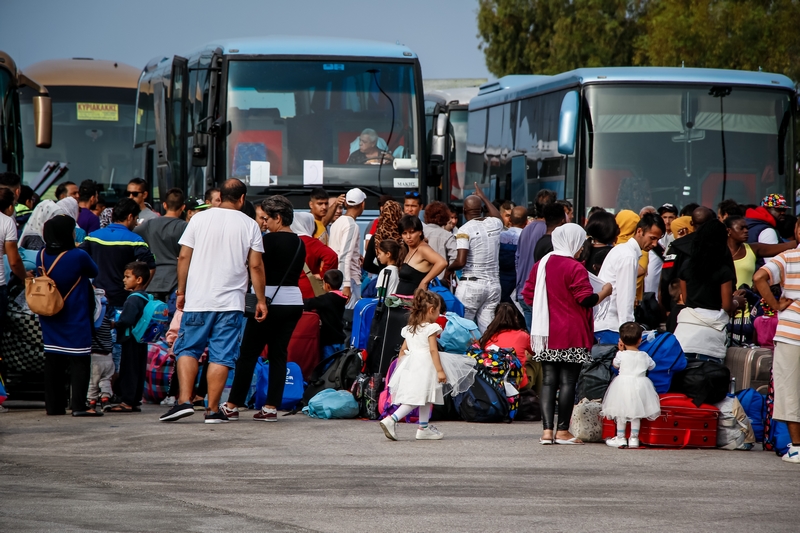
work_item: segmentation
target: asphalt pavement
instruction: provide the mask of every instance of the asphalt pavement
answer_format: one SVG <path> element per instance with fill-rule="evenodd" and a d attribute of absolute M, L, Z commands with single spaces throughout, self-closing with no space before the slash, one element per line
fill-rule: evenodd
<path fill-rule="evenodd" d="M 314 420 L 302 415 L 280 417 L 277 423 L 255 422 L 248 410 L 239 422 L 205 426 L 201 413 L 172 424 L 157 421 L 164 408 L 146 405 L 140 414 L 108 414 L 101 418 L 47 417 L 42 409 L 13 408 L 0 416 L 0 532 L 78 531 L 297 532 L 469 531 L 510 533 L 520 531 L 785 532 L 800 532 L 800 465 L 783 463 L 773 452 L 749 451 L 640 449 L 619 451 L 601 444 L 540 446 L 541 423 L 483 424 L 444 422 L 436 425 L 446 434 L 443 441 L 414 441 L 414 426 L 399 425 L 400 442 L 388 441 L 376 422 L 356 420 Z"/>

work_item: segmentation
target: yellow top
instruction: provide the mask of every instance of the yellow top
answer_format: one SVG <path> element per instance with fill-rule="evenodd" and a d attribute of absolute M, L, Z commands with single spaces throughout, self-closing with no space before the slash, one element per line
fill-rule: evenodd
<path fill-rule="evenodd" d="M 744 257 L 734 261 L 736 277 L 736 285 L 735 289 L 738 289 L 743 283 L 751 287 L 753 284 L 752 280 L 756 269 L 756 255 L 748 244 L 744 244 L 746 252 Z"/>
<path fill-rule="evenodd" d="M 316 229 L 313 237 L 318 239 L 323 242 L 323 244 L 328 245 L 328 232 L 326 226 L 319 220 L 315 220 Z"/>

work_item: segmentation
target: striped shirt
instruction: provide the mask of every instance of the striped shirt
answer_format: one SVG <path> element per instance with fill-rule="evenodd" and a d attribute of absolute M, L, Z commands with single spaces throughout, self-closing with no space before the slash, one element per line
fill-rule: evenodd
<path fill-rule="evenodd" d="M 795 301 L 788 308 L 778 313 L 778 324 L 774 340 L 800 346 L 800 248 L 784 252 L 766 262 L 762 268 L 768 272 L 770 277 L 770 285 L 780 284 L 783 291 L 783 296 Z"/>

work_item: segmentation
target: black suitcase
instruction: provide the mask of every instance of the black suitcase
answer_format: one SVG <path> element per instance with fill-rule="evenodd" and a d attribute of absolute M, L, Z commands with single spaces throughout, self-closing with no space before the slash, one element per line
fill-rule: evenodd
<path fill-rule="evenodd" d="M 392 308 L 383 306 L 379 303 L 372 322 L 367 347 L 367 363 L 368 373 L 386 375 L 391 362 L 398 354 L 403 342 L 401 331 L 408 324 L 409 310 L 403 307 Z"/>

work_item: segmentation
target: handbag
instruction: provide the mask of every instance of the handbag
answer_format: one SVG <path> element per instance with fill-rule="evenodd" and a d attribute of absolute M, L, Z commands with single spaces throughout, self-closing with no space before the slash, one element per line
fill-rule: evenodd
<path fill-rule="evenodd" d="M 308 279 L 315 296 L 320 296 L 325 294 L 324 285 L 323 281 L 317 278 L 311 271 L 306 261 L 303 266 L 303 271 Z"/>
<path fill-rule="evenodd" d="M 256 314 L 256 310 L 258 301 L 257 295 L 248 291 L 245 295 L 245 305 L 244 316 L 247 318 L 254 318 Z M 303 243 L 301 239 L 296 251 L 277 287 L 272 297 L 266 297 L 267 306 L 269 306 L 286 280 L 289 271 L 294 262 L 297 258 Z"/>

